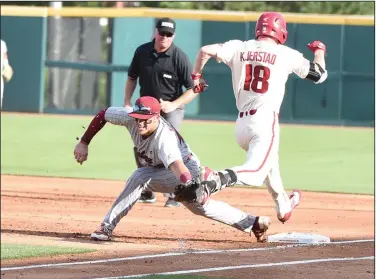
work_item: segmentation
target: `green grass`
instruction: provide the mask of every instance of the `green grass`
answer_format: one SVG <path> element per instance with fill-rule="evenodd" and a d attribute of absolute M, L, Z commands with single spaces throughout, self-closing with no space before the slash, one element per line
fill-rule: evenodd
<path fill-rule="evenodd" d="M 66 117 L 53 115 L 40 117 L 25 115 L 3 114 L 1 121 L 1 148 L 2 174 L 13 174 L 90 178 L 115 179 L 126 180 L 135 169 L 135 164 L 133 154 L 133 146 L 128 132 L 125 128 L 107 124 L 95 137 L 89 147 L 89 159 L 82 166 L 77 164 L 74 159 L 73 152 L 74 147 L 77 142 L 76 137 L 80 137 L 85 130 L 81 127 L 90 124 L 91 117 L 73 116 Z M 304 190 L 372 194 L 374 190 L 374 145 L 372 129 L 337 128 L 306 126 L 281 126 L 280 163 L 281 173 L 286 189 L 300 188 Z M 201 163 L 217 170 L 242 164 L 245 159 L 246 155 L 237 145 L 234 134 L 234 123 L 200 123 L 185 122 L 182 126 L 182 134 L 196 154 L 200 157 Z"/>
<path fill-rule="evenodd" d="M 11 244 L 1 243 L 1 260 L 14 259 L 19 259 L 36 257 L 57 255 L 64 254 L 78 254 L 92 252 L 97 250 L 94 249 L 78 248 L 68 247 L 46 246 L 23 245 L 17 244 Z"/>

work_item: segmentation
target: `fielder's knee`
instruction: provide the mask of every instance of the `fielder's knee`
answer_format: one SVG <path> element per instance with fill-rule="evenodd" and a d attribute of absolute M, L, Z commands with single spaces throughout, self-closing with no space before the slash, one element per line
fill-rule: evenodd
<path fill-rule="evenodd" d="M 196 215 L 204 216 L 205 214 L 205 205 L 202 205 L 198 203 L 191 203 L 183 202 L 183 205 L 193 213 Z"/>

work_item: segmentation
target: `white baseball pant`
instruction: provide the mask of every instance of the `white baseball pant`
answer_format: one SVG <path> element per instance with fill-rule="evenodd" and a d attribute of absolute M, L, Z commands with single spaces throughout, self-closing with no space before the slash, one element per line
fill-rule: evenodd
<path fill-rule="evenodd" d="M 278 153 L 279 151 L 280 129 L 278 117 L 278 113 L 270 110 L 260 108 L 252 115 L 248 114 L 238 118 L 236 124 L 236 138 L 239 146 L 247 152 L 247 158 L 243 165 L 232 168 L 237 174 L 237 184 L 241 184 L 251 186 L 262 186 L 264 183 L 277 205 L 279 206 L 279 211 L 284 213 L 291 211 L 291 204 L 287 193 L 284 188 L 280 174 Z"/>

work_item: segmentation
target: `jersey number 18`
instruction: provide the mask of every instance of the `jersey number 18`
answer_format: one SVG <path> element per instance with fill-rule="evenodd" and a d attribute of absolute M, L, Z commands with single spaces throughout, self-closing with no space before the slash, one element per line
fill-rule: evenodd
<path fill-rule="evenodd" d="M 243 89 L 247 91 L 251 91 L 252 90 L 253 92 L 262 94 L 267 92 L 269 85 L 268 81 L 270 77 L 270 69 L 267 67 L 258 65 L 254 67 L 254 70 L 252 64 L 247 64 L 245 65 L 246 69 L 246 74 Z"/>

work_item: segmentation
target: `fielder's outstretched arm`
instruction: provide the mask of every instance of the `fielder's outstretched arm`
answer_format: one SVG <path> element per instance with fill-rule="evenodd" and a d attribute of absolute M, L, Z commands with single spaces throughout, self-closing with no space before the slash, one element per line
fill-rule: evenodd
<path fill-rule="evenodd" d="M 188 182 L 192 180 L 192 177 L 189 170 L 188 169 L 184 164 L 182 160 L 177 160 L 175 161 L 169 165 L 169 168 L 175 176 L 182 184 L 186 184 Z"/>
<path fill-rule="evenodd" d="M 95 135 L 104 127 L 107 122 L 117 125 L 124 126 L 128 128 L 128 126 L 133 119 L 130 116 L 129 118 L 127 109 L 120 107 L 109 107 L 109 108 L 102 110 L 93 118 L 82 137 L 80 141 L 76 146 L 74 150 L 74 155 L 77 162 L 81 164 L 87 160 L 88 154 L 88 146 Z"/>

